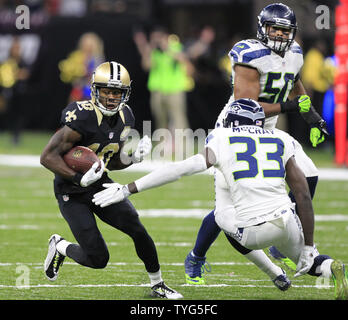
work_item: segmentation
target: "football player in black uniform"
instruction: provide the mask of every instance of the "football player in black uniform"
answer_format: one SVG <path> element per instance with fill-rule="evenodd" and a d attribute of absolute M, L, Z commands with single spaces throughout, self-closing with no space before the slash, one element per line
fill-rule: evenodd
<path fill-rule="evenodd" d="M 63 110 L 61 119 L 62 127 L 52 137 L 44 149 L 40 158 L 41 164 L 55 174 L 54 189 L 61 213 L 67 222 L 77 242 L 72 244 L 57 234 L 52 235 L 49 240 L 48 252 L 44 265 L 45 274 L 49 280 L 53 281 L 57 279 L 59 269 L 66 255 L 83 266 L 94 268 L 103 268 L 107 265 L 109 258 L 109 252 L 105 242 L 97 226 L 94 214 L 106 223 L 130 236 L 134 243 L 137 255 L 143 262 L 150 278 L 152 290 L 151 294 L 156 297 L 175 299 L 182 298 L 181 294 L 170 288 L 163 282 L 155 244 L 140 221 L 137 212 L 130 201 L 126 200 L 120 203 L 104 208 L 94 205 L 92 201 L 93 194 L 103 189 L 103 184 L 112 182 L 105 171 L 122 169 L 133 163 L 140 162 L 151 150 L 151 140 L 146 136 L 140 141 L 134 153 L 129 156 L 122 153 L 122 147 L 135 121 L 131 108 L 126 104 L 130 94 L 131 84 L 129 73 L 121 64 L 112 61 L 103 63 L 97 67 L 92 77 L 91 86 L 91 100 L 74 102 L 70 104 Z M 77 145 L 86 146 L 93 150 L 101 160 L 100 169 L 97 162 L 84 174 L 78 173 L 67 166 L 62 157 L 68 150 Z"/>

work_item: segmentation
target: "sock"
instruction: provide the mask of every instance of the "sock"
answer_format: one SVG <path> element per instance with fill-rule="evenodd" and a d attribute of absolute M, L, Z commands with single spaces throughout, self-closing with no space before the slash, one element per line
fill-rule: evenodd
<path fill-rule="evenodd" d="M 148 273 L 150 279 L 151 287 L 152 287 L 160 282 L 164 281 L 163 280 L 161 274 L 161 270 L 158 271 L 153 273 L 149 272 Z"/>
<path fill-rule="evenodd" d="M 196 242 L 193 251 L 194 256 L 201 257 L 205 257 L 206 253 L 213 242 L 215 241 L 219 234 L 221 230 L 215 221 L 214 211 L 211 211 L 203 220 L 197 236 Z"/>
<path fill-rule="evenodd" d="M 244 255 L 244 256 L 252 262 L 261 270 L 265 273 L 273 280 L 278 276 L 282 274 L 284 274 L 283 273 L 282 269 L 274 264 L 268 257 L 263 250 L 252 250 L 252 251 Z"/>
<path fill-rule="evenodd" d="M 63 255 L 66 256 L 67 256 L 66 251 L 67 247 L 72 243 L 70 242 L 69 242 L 63 239 L 64 240 L 59 241 L 56 246 L 58 252 Z"/>

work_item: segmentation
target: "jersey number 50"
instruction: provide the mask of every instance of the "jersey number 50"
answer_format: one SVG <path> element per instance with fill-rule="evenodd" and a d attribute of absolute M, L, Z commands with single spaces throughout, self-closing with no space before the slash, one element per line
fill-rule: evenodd
<path fill-rule="evenodd" d="M 233 172 L 234 179 L 237 180 L 243 178 L 254 178 L 259 172 L 259 168 L 258 159 L 253 156 L 256 152 L 256 147 L 257 143 L 262 144 L 273 144 L 277 147 L 275 152 L 266 152 L 267 161 L 267 165 L 269 163 L 270 167 L 273 166 L 273 169 L 263 169 L 262 172 L 264 177 L 277 178 L 284 178 L 285 174 L 285 171 L 282 159 L 284 152 L 284 144 L 282 140 L 278 138 L 266 137 L 259 137 L 258 141 L 256 141 L 250 137 L 230 137 L 229 140 L 230 144 L 239 143 L 246 144 L 247 148 L 245 152 L 237 152 L 237 161 L 244 161 L 248 162 L 249 168 L 248 170 L 242 170 Z M 262 163 L 266 163 L 263 160 L 262 158 Z"/>
<path fill-rule="evenodd" d="M 282 73 L 278 72 L 268 72 L 267 78 L 263 92 L 269 94 L 269 98 L 265 98 L 261 97 L 259 101 L 270 103 L 274 103 L 285 102 L 286 99 L 293 86 L 294 78 L 294 73 L 285 73 L 282 78 Z M 274 81 L 278 81 L 284 84 L 282 88 L 274 86 Z"/>

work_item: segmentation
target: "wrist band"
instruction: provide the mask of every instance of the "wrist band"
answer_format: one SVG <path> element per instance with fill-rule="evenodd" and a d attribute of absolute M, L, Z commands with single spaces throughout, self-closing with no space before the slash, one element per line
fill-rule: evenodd
<path fill-rule="evenodd" d="M 289 100 L 291 101 L 281 102 L 280 103 L 281 109 L 281 113 L 285 113 L 296 112 L 298 111 L 298 102 L 297 102 L 293 100 Z"/>
<path fill-rule="evenodd" d="M 131 191 L 130 193 L 129 189 L 127 185 L 124 185 L 122 188 L 123 193 L 126 198 L 131 195 Z"/>

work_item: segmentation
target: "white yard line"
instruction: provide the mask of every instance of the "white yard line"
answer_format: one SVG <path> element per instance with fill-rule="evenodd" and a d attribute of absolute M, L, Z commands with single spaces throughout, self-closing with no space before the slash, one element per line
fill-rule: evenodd
<path fill-rule="evenodd" d="M 44 264 L 41 262 L 0 262 L 0 267 L 13 266 L 19 265 L 36 266 L 41 266 Z M 220 265 L 239 265 L 246 266 L 255 265 L 251 262 L 213 262 L 215 263 L 210 262 L 210 264 L 212 264 L 216 266 Z M 139 266 L 143 266 L 143 263 L 139 262 L 133 262 L 135 263 L 129 262 L 110 262 L 109 261 L 108 266 L 127 266 L 132 265 Z M 161 265 L 166 266 L 183 266 L 184 264 L 183 262 L 175 263 L 168 263 L 162 262 Z M 73 265 L 78 266 L 80 265 L 75 262 L 71 262 L 67 261 L 63 263 L 65 264 L 63 265 Z"/>
<path fill-rule="evenodd" d="M 40 284 L 39 284 L 35 285 L 20 286 L 12 285 L 0 285 L 0 289 L 5 288 L 23 289 L 42 288 L 97 288 L 120 287 L 150 287 L 150 284 L 81 284 L 73 285 L 69 284 L 65 285 Z M 256 285 L 226 284 L 222 284 L 200 285 L 198 286 L 186 284 L 179 284 L 175 287 L 193 287 L 196 289 L 200 288 L 215 287 L 239 287 L 246 288 L 250 287 L 255 288 L 274 288 L 274 285 Z M 292 287 L 299 288 L 319 288 L 315 285 L 293 285 L 292 283 Z M 334 287 L 329 285 L 330 286 L 325 286 L 325 290 L 326 289 Z"/>
<path fill-rule="evenodd" d="M 10 155 L 2 154 L 0 157 L 0 165 L 8 166 L 27 167 L 42 167 L 40 163 L 39 156 L 31 155 Z M 342 168 L 319 168 L 319 179 L 324 180 L 341 180 L 345 181 L 348 180 L 348 169 Z M 146 160 L 140 163 L 135 164 L 124 170 L 124 171 L 135 172 L 148 172 L 153 170 L 166 163 L 165 161 L 153 160 L 155 161 Z M 210 169 L 203 173 L 208 174 L 212 174 L 213 170 Z"/>
<path fill-rule="evenodd" d="M 181 209 L 168 208 L 164 209 L 141 209 L 137 210 L 140 217 L 155 218 L 198 218 L 200 219 L 206 216 L 211 210 L 211 208 L 204 209 Z M 348 215 L 340 214 L 316 214 L 314 219 L 318 222 L 333 222 L 331 221 L 339 222 L 348 221 Z M 32 224 L 5 224 L 1 223 L 0 226 L 0 230 L 10 229 L 33 230 L 41 229 L 40 225 Z M 25 213 L 25 215 L 19 214 L 20 218 L 31 219 L 37 219 L 41 217 L 41 214 L 29 213 Z M 6 220 L 10 220 L 14 219 L 16 214 L 10 214 L 4 213 L 0 214 L 0 218 L 2 221 Z M 60 213 L 47 213 L 43 216 L 46 218 L 49 217 L 60 218 Z"/>

